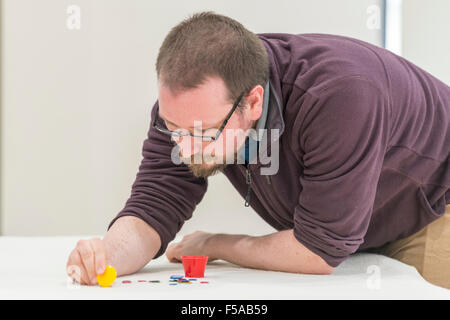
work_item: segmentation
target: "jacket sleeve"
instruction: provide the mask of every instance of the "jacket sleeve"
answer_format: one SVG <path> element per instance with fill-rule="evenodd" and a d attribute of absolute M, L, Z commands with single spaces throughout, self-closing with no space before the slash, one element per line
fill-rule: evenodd
<path fill-rule="evenodd" d="M 303 158 L 304 172 L 299 178 L 302 189 L 294 214 L 294 234 L 297 240 L 310 250 L 324 259 L 330 266 L 335 267 L 356 251 L 363 242 L 370 220 L 385 152 L 388 133 L 388 108 L 385 96 L 375 85 L 365 79 L 353 78 L 341 81 L 326 89 L 316 97 L 304 113 L 300 133 L 300 148 L 304 151 Z"/>
<path fill-rule="evenodd" d="M 161 239 L 161 247 L 154 258 L 161 256 L 165 251 L 169 242 L 173 240 L 176 234 L 181 228 L 185 221 L 191 217 L 196 206 L 202 199 L 207 189 L 207 179 L 195 177 L 184 163 L 177 165 L 172 162 L 171 155 L 174 145 L 171 141 L 170 136 L 160 132 L 152 128 L 151 121 L 147 136 L 143 144 L 142 153 L 143 157 L 135 180 L 132 186 L 131 194 L 124 207 L 111 222 L 108 226 L 108 230 L 119 217 L 126 216 L 134 216 L 143 220 L 156 230 Z M 156 101 L 151 113 L 151 119 L 155 118 L 158 101 Z M 164 122 L 159 119 L 158 125 L 165 127 Z"/>

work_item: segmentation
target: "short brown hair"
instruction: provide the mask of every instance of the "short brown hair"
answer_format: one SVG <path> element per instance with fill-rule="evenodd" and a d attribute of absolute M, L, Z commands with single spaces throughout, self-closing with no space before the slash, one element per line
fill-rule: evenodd
<path fill-rule="evenodd" d="M 171 29 L 161 45 L 157 59 L 156 68 L 158 79 L 174 93 L 195 88 L 202 84 L 207 77 L 219 76 L 228 88 L 228 98 L 230 102 L 235 100 L 242 92 L 246 93 L 258 84 L 264 86 L 269 77 L 269 59 L 264 45 L 257 35 L 249 31 L 240 23 L 228 17 L 209 11 L 194 14 Z"/>

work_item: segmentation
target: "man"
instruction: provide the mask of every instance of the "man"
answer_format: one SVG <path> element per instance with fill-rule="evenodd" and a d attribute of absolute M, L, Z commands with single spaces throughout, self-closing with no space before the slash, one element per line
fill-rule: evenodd
<path fill-rule="evenodd" d="M 415 266 L 427 281 L 450 288 L 450 95 L 449 87 L 412 63 L 383 49 L 359 40 L 340 36 L 320 34 L 253 34 L 235 20 L 210 12 L 203 12 L 192 16 L 172 29 L 161 46 L 156 64 L 159 88 L 159 97 L 152 109 L 150 129 L 143 146 L 143 159 L 126 205 L 111 223 L 104 239 L 80 240 L 70 256 L 67 264 L 80 266 L 82 284 L 96 284 L 95 275 L 104 272 L 106 264 L 114 265 L 119 275 L 134 273 L 165 252 L 170 262 L 180 261 L 182 255 L 207 255 L 211 260 L 222 259 L 246 267 L 296 273 L 329 274 L 352 253 L 363 251 L 378 252 Z M 180 243 L 168 244 L 191 215 L 207 189 L 207 177 L 221 171 L 256 212 L 279 232 L 263 236 L 215 234 L 198 231 L 184 237 Z"/>

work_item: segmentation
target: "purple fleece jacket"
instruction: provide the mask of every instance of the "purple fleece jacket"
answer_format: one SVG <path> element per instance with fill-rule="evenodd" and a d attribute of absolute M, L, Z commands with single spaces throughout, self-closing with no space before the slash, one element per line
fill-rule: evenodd
<path fill-rule="evenodd" d="M 241 164 L 230 164 L 222 172 L 244 198 L 247 193 L 246 174 L 251 176 L 250 205 L 265 221 L 278 230 L 293 229 L 296 239 L 310 250 L 320 256 L 331 266 L 336 267 L 352 253 L 381 245 L 411 235 L 441 216 L 450 200 L 450 87 L 412 63 L 384 49 L 353 38 L 323 34 L 301 34 L 266 33 L 258 35 L 267 50 L 270 60 L 270 95 L 266 125 L 266 129 L 279 129 L 280 138 L 268 139 L 268 151 L 275 142 L 279 144 L 279 168 L 278 173 L 264 176 L 260 169 L 271 165 L 259 160 L 247 168 Z M 172 144 L 169 137 L 151 127 L 143 144 L 142 159 L 130 196 L 125 206 L 112 221 L 108 228 L 120 217 L 129 215 L 141 218 L 156 230 L 161 237 L 162 245 L 155 258 L 161 256 L 207 191 L 208 180 L 194 177 L 185 164 L 175 165 L 171 160 Z M 151 119 L 155 117 L 157 100 L 151 112 Z"/>

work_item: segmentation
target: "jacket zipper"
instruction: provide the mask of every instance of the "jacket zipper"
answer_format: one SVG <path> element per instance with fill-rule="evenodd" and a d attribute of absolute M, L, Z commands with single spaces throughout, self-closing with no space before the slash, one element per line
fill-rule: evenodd
<path fill-rule="evenodd" d="M 246 167 L 246 182 L 248 186 L 247 193 L 245 199 L 245 207 L 247 207 L 249 206 L 250 198 L 251 188 L 251 184 L 252 180 L 251 179 L 251 175 L 250 171 L 248 167 Z"/>
<path fill-rule="evenodd" d="M 252 181 L 251 172 L 247 166 L 246 167 L 246 183 L 248 187 L 247 192 L 245 199 L 245 207 L 248 207 L 250 202 L 251 189 L 251 185 Z M 269 175 L 265 175 L 267 184 L 272 186 L 271 187 L 271 188 L 273 192 L 273 188 L 270 177 Z M 277 220 L 280 223 L 279 221 L 283 220 L 284 222 L 285 218 L 280 218 L 278 215 L 278 218 L 272 217 L 272 218 Z"/>
<path fill-rule="evenodd" d="M 247 189 L 247 193 L 245 199 L 245 207 L 248 207 L 250 202 L 251 194 L 251 185 L 252 181 L 251 172 L 247 166 L 246 168 L 246 183 L 248 187 Z M 265 175 L 266 181 L 268 185 L 271 185 L 270 177 L 267 175 Z"/>

